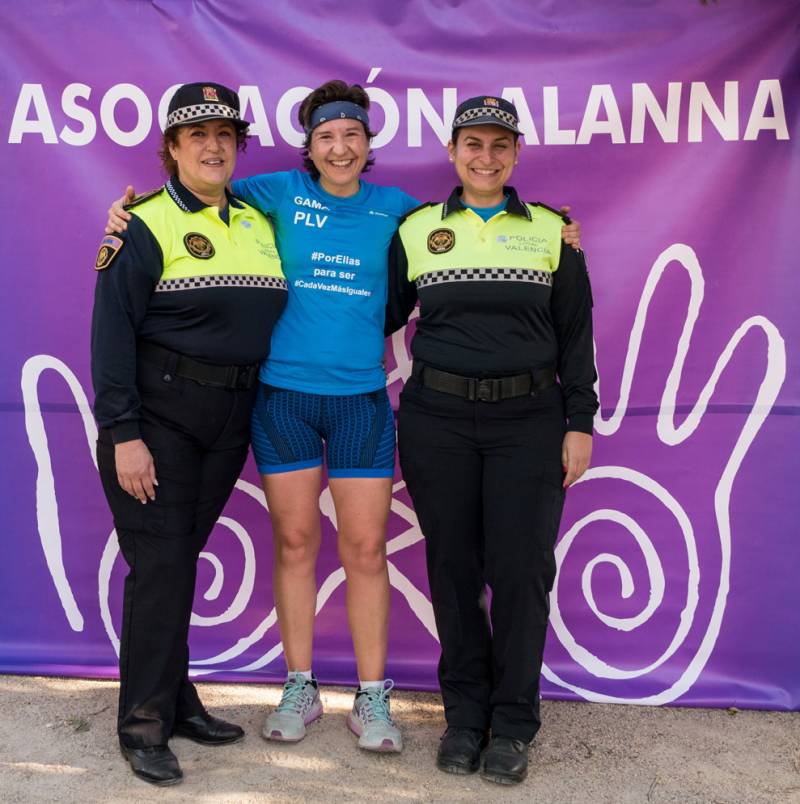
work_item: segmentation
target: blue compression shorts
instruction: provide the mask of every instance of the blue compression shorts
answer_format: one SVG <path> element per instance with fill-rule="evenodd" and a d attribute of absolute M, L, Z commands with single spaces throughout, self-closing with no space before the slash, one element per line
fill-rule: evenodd
<path fill-rule="evenodd" d="M 283 473 L 322 465 L 324 445 L 328 475 L 332 477 L 392 477 L 394 473 L 396 436 L 393 413 L 386 389 L 352 395 L 322 395 L 273 387 L 261 383 L 252 418 L 252 445 L 259 472 L 263 474 Z"/>

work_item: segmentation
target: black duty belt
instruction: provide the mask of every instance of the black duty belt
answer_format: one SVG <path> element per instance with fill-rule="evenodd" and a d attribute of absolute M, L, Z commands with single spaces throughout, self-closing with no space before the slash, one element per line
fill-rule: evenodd
<path fill-rule="evenodd" d="M 555 384 L 555 371 L 551 369 L 539 369 L 516 375 L 494 378 L 483 378 L 467 377 L 439 370 L 423 364 L 421 368 L 415 366 L 414 375 L 425 387 L 441 392 L 458 396 L 471 401 L 493 402 L 533 394 L 551 387 Z"/>
<path fill-rule="evenodd" d="M 249 389 L 253 387 L 258 377 L 258 364 L 242 365 L 218 365 L 201 362 L 151 343 L 139 342 L 136 347 L 137 358 L 154 365 L 165 372 L 163 378 L 168 382 L 175 376 L 186 378 L 207 386 L 231 389 Z"/>

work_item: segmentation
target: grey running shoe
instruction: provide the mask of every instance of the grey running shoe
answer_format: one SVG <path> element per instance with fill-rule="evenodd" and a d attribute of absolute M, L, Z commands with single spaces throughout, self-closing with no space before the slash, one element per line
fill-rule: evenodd
<path fill-rule="evenodd" d="M 347 724 L 351 731 L 359 736 L 358 744 L 361 749 L 380 752 L 401 752 L 403 747 L 402 735 L 391 717 L 389 694 L 394 685 L 393 680 L 387 679 L 381 687 L 357 691 L 352 711 L 347 717 Z"/>
<path fill-rule="evenodd" d="M 306 735 L 306 726 L 322 715 L 323 710 L 316 679 L 306 680 L 302 674 L 290 675 L 284 686 L 281 701 L 274 711 L 267 716 L 262 731 L 263 738 L 276 741 L 295 742 L 299 741 Z"/>

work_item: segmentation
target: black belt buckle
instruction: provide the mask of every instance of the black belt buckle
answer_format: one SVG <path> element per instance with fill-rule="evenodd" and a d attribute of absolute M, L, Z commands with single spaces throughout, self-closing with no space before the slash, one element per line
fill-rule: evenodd
<path fill-rule="evenodd" d="M 473 381 L 475 384 L 473 397 L 479 401 L 484 402 L 496 402 L 500 397 L 500 381 L 497 379 L 478 379 Z"/>
<path fill-rule="evenodd" d="M 240 377 L 242 380 L 244 389 L 249 389 L 253 387 L 259 368 L 257 364 L 252 364 L 243 368 Z"/>
<path fill-rule="evenodd" d="M 235 389 L 241 389 L 246 390 L 252 387 L 255 377 L 255 373 L 258 365 L 252 364 L 245 366 L 230 366 L 229 373 L 228 387 Z"/>

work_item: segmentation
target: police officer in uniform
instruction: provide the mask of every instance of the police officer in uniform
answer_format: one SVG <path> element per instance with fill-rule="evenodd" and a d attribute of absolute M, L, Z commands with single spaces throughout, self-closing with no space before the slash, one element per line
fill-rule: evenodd
<path fill-rule="evenodd" d="M 225 191 L 250 125 L 241 119 L 238 94 L 216 83 L 197 83 L 179 87 L 170 104 L 161 157 L 170 178 L 162 188 L 134 202 L 127 232 L 103 238 L 95 266 L 98 272 L 92 327 L 92 370 L 99 435 L 96 449 L 100 474 L 128 571 L 125 581 L 120 651 L 119 741 L 135 775 L 154 784 L 174 784 L 182 778 L 181 768 L 167 744 L 173 733 L 212 746 L 241 740 L 243 729 L 207 714 L 188 675 L 188 634 L 195 584 L 197 559 L 240 474 L 248 450 L 250 417 L 257 385 L 257 366 L 268 354 L 272 327 L 286 303 L 286 287 L 269 220 Z"/>
<path fill-rule="evenodd" d="M 425 537 L 429 579 L 441 650 L 439 674 L 447 725 L 436 759 L 440 769 L 457 774 L 480 770 L 486 780 L 507 784 L 519 782 L 527 775 L 528 746 L 539 728 L 539 680 L 548 614 L 548 597 L 556 572 L 553 550 L 566 488 L 588 468 L 593 418 L 597 408 L 593 355 L 590 287 L 583 254 L 561 243 L 562 216 L 544 205 L 523 202 L 507 183 L 520 154 L 518 116 L 514 105 L 501 98 L 480 95 L 458 106 L 448 150 L 461 184 L 444 203 L 424 205 L 405 217 L 391 247 L 387 335 L 402 326 L 418 298 L 421 312 L 412 343 L 413 373 L 400 397 L 398 424 L 401 467 Z"/>

